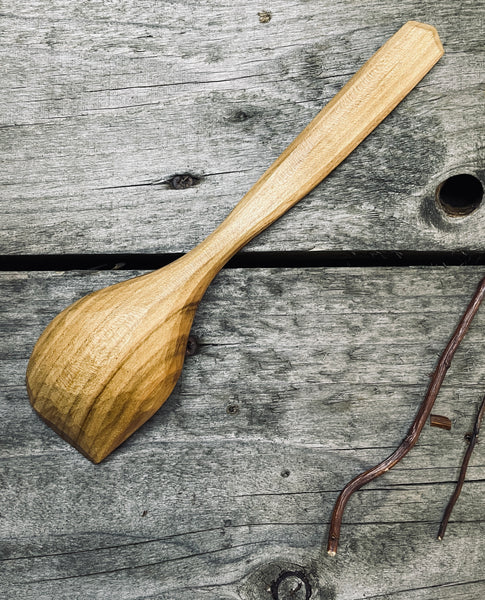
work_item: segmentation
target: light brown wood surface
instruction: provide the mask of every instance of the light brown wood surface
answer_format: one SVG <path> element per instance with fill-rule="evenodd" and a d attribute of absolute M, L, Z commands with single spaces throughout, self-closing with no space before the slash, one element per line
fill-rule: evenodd
<path fill-rule="evenodd" d="M 361 142 L 423 77 L 444 53 L 434 27 L 411 21 L 405 25 L 374 55 L 327 105 L 250 190 L 229 216 L 205 241 L 177 261 L 155 272 L 91 294 L 66 309 L 51 322 L 35 346 L 27 371 L 27 387 L 33 407 L 52 428 L 94 462 L 100 462 L 157 411 L 170 394 L 181 372 L 187 340 L 197 306 L 209 284 L 225 263 L 244 245 L 267 227 L 309 192 Z"/>

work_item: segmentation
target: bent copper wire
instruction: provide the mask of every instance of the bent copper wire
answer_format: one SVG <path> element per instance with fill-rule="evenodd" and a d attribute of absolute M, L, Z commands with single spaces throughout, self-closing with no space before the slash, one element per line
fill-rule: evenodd
<path fill-rule="evenodd" d="M 442 383 L 451 363 L 452 358 L 465 335 L 480 305 L 485 294 L 485 277 L 480 283 L 461 320 L 441 356 L 433 375 L 425 397 L 406 436 L 398 448 L 385 460 L 354 478 L 343 488 L 335 504 L 330 525 L 327 548 L 328 554 L 332 556 L 336 554 L 339 542 L 342 519 L 345 507 L 351 495 L 363 486 L 386 472 L 396 465 L 411 449 L 416 443 L 429 416 Z"/>
<path fill-rule="evenodd" d="M 444 537 L 448 522 L 455 504 L 461 492 L 464 483 L 469 462 L 473 451 L 478 439 L 481 424 L 485 411 L 485 397 L 484 397 L 477 415 L 473 430 L 469 438 L 469 444 L 463 459 L 459 477 L 454 491 L 445 510 L 443 518 L 441 522 L 437 538 L 441 541 Z"/>

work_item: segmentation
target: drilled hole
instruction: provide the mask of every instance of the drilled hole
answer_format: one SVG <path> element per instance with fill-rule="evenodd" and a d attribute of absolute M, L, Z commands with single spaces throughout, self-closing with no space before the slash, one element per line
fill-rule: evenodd
<path fill-rule="evenodd" d="M 459 174 L 451 177 L 439 184 L 436 190 L 436 195 L 437 201 L 446 214 L 452 217 L 462 217 L 473 213 L 480 205 L 482 201 L 484 191 L 481 181 L 475 176 L 468 174 Z"/>

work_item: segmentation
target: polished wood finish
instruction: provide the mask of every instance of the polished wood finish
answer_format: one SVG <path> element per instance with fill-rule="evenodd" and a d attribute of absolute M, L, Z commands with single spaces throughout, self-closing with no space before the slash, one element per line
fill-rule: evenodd
<path fill-rule="evenodd" d="M 265 173 L 218 228 L 193 250 L 175 262 L 155 272 L 95 292 L 79 300 L 59 314 L 48 326 L 35 346 L 27 369 L 27 386 L 32 406 L 52 428 L 97 464 L 156 412 L 172 391 L 183 365 L 186 343 L 197 306 L 209 284 L 222 267 L 236 252 L 299 201 L 330 172 L 380 123 L 441 57 L 443 50 L 435 28 L 412 21 L 406 24 L 368 61 L 326 106 Z"/>

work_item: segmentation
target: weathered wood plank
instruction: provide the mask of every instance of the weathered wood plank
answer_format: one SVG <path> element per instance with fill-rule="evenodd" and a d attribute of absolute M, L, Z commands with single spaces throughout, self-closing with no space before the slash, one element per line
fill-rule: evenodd
<path fill-rule="evenodd" d="M 440 33 L 447 53 L 440 63 L 372 136 L 308 198 L 249 246 L 249 250 L 484 250 L 485 209 L 463 219 L 446 218 L 434 205 L 434 188 L 449 175 L 464 172 L 475 174 L 484 181 L 482 99 L 480 95 L 482 35 L 479 4 L 407 0 L 398 3 L 349 0 L 289 3 L 283 0 L 266 2 L 272 20 L 260 23 L 261 2 L 152 2 L 49 2 L 38 0 L 22 7 L 12 1 L 2 2 L 1 29 L 2 84 L 0 92 L 1 144 L 4 149 L 1 183 L 2 212 L 0 253 L 9 254 L 186 252 L 217 225 L 283 149 L 360 66 L 404 21 L 413 18 L 433 23 Z M 197 186 L 175 191 L 163 183 L 176 173 L 190 172 L 200 179 Z"/>
<path fill-rule="evenodd" d="M 177 390 L 156 416 L 101 465 L 92 465 L 45 426 L 30 409 L 22 381 L 29 353 L 42 328 L 61 308 L 92 289 L 119 281 L 127 272 L 11 273 L 1 275 L 0 360 L 1 584 L 4 597 L 26 599 L 97 598 L 187 600 L 191 598 L 257 600 L 270 598 L 266 589 L 284 571 L 304 570 L 316 599 L 353 600 L 364 598 L 476 599 L 484 594 L 482 562 L 485 549 L 483 500 L 485 467 L 480 446 L 474 454 L 467 481 L 442 544 L 435 539 L 439 521 L 456 479 L 464 447 L 463 435 L 473 423 L 475 408 L 484 390 L 485 309 L 480 311 L 451 368 L 435 408 L 453 420 L 452 432 L 426 428 L 417 447 L 399 466 L 354 496 L 345 515 L 340 553 L 332 561 L 322 547 L 333 503 L 343 484 L 356 473 L 384 457 L 402 439 L 424 393 L 430 372 L 483 273 L 478 267 L 432 269 L 377 269 L 225 270 L 217 278 L 200 307 L 193 330 L 200 340 L 200 352 L 188 360 Z"/>

